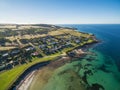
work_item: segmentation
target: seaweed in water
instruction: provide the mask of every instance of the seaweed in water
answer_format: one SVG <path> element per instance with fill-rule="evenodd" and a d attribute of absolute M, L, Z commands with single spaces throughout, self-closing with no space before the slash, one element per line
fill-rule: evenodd
<path fill-rule="evenodd" d="M 106 69 L 106 65 L 103 64 L 99 69 L 107 73 L 108 73 L 112 72 Z"/>
<path fill-rule="evenodd" d="M 91 87 L 87 87 L 89 88 L 86 90 L 105 90 L 103 86 L 99 84 L 95 83 L 94 85 L 93 83 Z"/>

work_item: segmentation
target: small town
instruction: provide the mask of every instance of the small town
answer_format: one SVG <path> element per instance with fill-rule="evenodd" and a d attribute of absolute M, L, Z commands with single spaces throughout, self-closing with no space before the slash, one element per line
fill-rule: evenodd
<path fill-rule="evenodd" d="M 56 26 L 52 26 L 38 25 L 40 27 L 35 28 L 35 25 L 34 28 L 31 28 L 32 26 L 31 27 L 27 26 L 27 30 L 25 26 L 23 27 L 25 28 L 19 29 L 17 25 L 17 29 L 8 29 L 4 28 L 4 32 L 3 33 L 3 28 L 1 28 L 0 33 L 1 34 L 0 41 L 0 71 L 5 70 L 11 69 L 15 67 L 17 65 L 19 65 L 27 63 L 32 62 L 32 58 L 36 58 L 34 57 L 41 58 L 47 56 L 48 56 L 65 52 L 68 52 L 69 50 L 79 46 L 83 46 L 85 44 L 90 43 L 95 41 L 94 35 L 89 34 L 85 33 L 82 33 L 78 32 L 71 28 L 72 29 L 65 28 L 61 28 Z M 74 53 L 70 54 L 68 55 L 74 56 Z M 13 33 L 14 31 L 14 35 Z M 40 28 L 41 27 L 43 28 Z M 23 30 L 24 29 L 26 30 Z"/>

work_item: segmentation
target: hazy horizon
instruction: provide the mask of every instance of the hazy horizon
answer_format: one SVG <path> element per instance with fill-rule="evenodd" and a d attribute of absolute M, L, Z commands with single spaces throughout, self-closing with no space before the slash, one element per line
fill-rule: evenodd
<path fill-rule="evenodd" d="M 108 25 L 106 24 L 120 24 L 120 23 L 58 23 L 54 24 L 50 23 L 0 23 L 0 24 L 4 24 L 2 25 L 7 24 L 12 24 L 10 25 L 15 24 L 23 25 L 26 24 L 26 25 L 29 24 L 27 25 L 32 24 L 30 25 L 35 24 L 46 24 L 50 25 L 48 24 L 55 25 L 68 25 L 66 24 L 70 25 L 68 24 L 73 25 L 85 25 L 83 24 L 88 25 L 86 24 L 90 25 L 89 24 L 93 25 L 96 24 L 100 25 L 104 24 Z"/>

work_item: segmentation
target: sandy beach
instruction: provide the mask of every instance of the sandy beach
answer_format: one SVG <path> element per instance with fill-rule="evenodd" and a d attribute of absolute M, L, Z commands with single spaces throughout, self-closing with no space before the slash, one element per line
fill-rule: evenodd
<path fill-rule="evenodd" d="M 85 52 L 81 49 L 76 49 L 72 51 L 76 52 L 76 55 L 73 57 L 71 57 L 65 54 L 61 56 L 62 57 L 57 60 L 51 62 L 51 63 L 44 67 L 39 69 L 40 70 L 35 70 L 28 74 L 20 83 L 16 88 L 16 90 L 34 90 L 32 89 L 36 90 L 38 89 L 34 88 L 34 84 L 36 86 L 43 86 L 44 83 L 45 86 L 45 83 L 49 81 L 46 81 L 51 77 L 54 71 L 58 68 L 66 64 L 67 63 L 71 63 L 72 61 L 73 60 L 79 57 L 79 58 L 82 57 L 84 57 L 82 56 L 88 53 Z M 39 80 L 38 82 L 41 81 L 40 79 L 39 81 L 40 77 L 42 80 L 43 83 L 38 83 L 36 83 L 36 80 Z M 41 84 L 42 84 L 42 85 L 38 85 Z"/>
<path fill-rule="evenodd" d="M 35 71 L 37 70 L 33 71 L 24 78 L 21 82 L 16 88 L 16 90 L 28 90 L 28 86 L 29 87 L 31 83 L 34 78 L 35 74 L 37 71 Z"/>

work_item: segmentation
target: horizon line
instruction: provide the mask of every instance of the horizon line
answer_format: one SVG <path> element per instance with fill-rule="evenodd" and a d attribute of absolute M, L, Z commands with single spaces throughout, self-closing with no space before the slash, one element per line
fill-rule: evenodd
<path fill-rule="evenodd" d="M 26 25 L 39 24 L 43 24 L 54 25 L 58 25 L 71 24 L 120 24 L 120 23 L 0 23 L 1 24 L 11 24 L 22 25 Z"/>

